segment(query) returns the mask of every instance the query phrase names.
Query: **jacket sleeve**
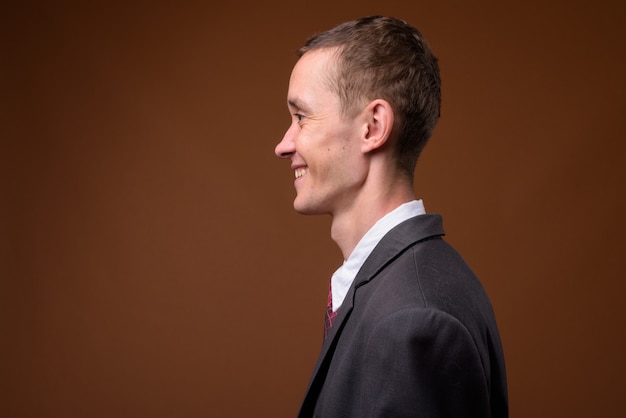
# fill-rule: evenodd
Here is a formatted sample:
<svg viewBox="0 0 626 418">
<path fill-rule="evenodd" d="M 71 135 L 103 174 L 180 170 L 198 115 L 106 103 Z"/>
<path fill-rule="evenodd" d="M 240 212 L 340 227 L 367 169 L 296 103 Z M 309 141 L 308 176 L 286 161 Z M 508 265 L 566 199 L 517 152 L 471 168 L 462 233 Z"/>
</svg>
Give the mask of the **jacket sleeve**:
<svg viewBox="0 0 626 418">
<path fill-rule="evenodd" d="M 467 418 L 474 417 L 486 418 L 490 417 L 488 372 L 483 364 L 474 339 L 479 337 L 470 333 L 460 321 L 446 313 L 435 309 L 421 308 L 406 308 L 381 319 L 373 328 L 362 353 L 363 364 L 362 379 L 355 383 L 355 391 L 360 395 L 358 417 L 392 417 Z"/>
</svg>

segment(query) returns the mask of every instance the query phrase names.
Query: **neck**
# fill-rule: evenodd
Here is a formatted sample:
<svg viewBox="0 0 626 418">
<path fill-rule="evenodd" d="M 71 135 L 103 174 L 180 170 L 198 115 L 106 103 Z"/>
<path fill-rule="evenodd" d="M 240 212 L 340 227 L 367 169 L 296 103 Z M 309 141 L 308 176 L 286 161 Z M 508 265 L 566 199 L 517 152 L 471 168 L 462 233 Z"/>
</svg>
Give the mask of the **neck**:
<svg viewBox="0 0 626 418">
<path fill-rule="evenodd" d="M 344 260 L 348 258 L 360 240 L 373 226 L 377 221 L 401 205 L 415 199 L 412 185 L 408 181 L 406 184 L 384 185 L 389 187 L 378 187 L 376 193 L 363 193 L 352 203 L 351 207 L 338 213 L 332 214 L 331 233 L 332 238 L 341 250 Z"/>
</svg>

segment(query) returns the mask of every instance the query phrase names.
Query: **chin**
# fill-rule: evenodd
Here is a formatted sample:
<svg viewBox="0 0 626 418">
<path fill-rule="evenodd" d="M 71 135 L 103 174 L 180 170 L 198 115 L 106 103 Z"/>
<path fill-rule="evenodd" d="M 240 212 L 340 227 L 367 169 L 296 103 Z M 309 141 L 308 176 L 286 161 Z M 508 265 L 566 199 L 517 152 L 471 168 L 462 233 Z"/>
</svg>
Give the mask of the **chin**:
<svg viewBox="0 0 626 418">
<path fill-rule="evenodd" d="M 297 197 L 293 204 L 294 209 L 297 213 L 305 215 L 318 215 L 330 213 L 327 211 L 325 211 L 318 207 L 312 204 L 304 202 L 299 202 Z"/>
<path fill-rule="evenodd" d="M 295 204 L 294 205 L 294 209 L 297 213 L 305 215 L 313 215 L 318 213 L 314 211 L 313 211 L 306 207 L 301 207 Z"/>
</svg>

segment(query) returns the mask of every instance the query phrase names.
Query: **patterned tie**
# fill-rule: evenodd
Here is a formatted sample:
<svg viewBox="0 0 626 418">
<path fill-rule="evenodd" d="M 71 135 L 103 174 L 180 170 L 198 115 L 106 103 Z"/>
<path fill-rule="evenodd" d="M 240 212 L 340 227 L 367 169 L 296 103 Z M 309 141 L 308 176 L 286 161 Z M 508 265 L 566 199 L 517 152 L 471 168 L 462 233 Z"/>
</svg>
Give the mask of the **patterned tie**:
<svg viewBox="0 0 626 418">
<path fill-rule="evenodd" d="M 335 318 L 337 314 L 337 311 L 333 312 L 332 307 L 332 288 L 329 284 L 329 289 L 325 319 L 324 340 L 328 336 L 330 329 Z"/>
</svg>

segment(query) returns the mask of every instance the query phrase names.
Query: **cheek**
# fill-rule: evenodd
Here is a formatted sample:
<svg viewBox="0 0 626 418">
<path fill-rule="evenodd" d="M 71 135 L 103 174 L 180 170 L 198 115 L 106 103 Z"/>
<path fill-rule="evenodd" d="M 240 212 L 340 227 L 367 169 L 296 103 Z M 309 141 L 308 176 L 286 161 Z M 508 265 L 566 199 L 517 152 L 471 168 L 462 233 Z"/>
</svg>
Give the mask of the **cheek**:
<svg viewBox="0 0 626 418">
<path fill-rule="evenodd" d="M 347 146 L 335 151 L 329 161 L 332 161 L 329 165 L 329 170 L 332 170 L 334 177 L 335 175 L 336 182 L 348 185 L 360 182 L 366 172 L 364 163 L 359 154 L 355 154 L 354 150 L 350 150 Z"/>
</svg>

